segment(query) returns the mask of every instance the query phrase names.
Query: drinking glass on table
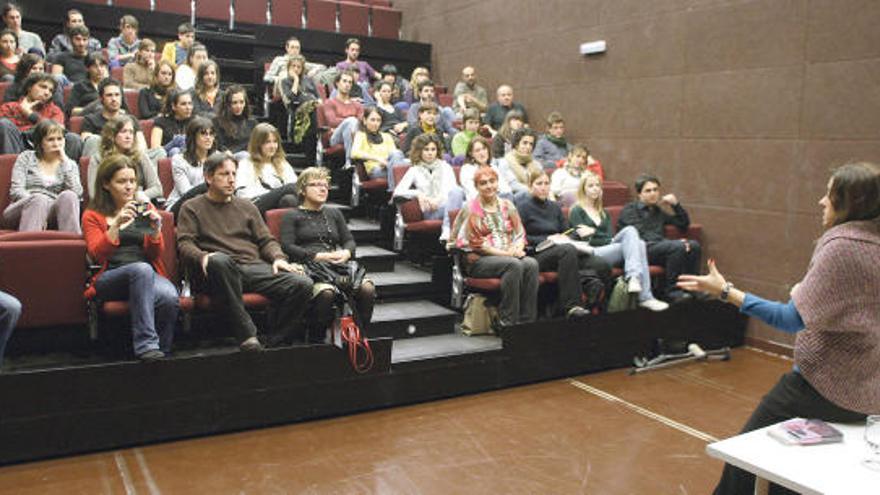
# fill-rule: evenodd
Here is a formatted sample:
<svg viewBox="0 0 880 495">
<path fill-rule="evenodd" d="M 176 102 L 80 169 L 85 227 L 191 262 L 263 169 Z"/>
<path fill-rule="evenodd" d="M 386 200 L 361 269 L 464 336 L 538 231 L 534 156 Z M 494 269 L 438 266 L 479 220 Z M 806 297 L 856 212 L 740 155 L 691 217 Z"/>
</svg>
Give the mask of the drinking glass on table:
<svg viewBox="0 0 880 495">
<path fill-rule="evenodd" d="M 863 464 L 870 469 L 880 471 L 880 415 L 868 415 L 866 421 L 866 426 L 864 434 L 865 439 L 872 451 L 872 457 L 869 458 L 863 461 Z"/>
</svg>

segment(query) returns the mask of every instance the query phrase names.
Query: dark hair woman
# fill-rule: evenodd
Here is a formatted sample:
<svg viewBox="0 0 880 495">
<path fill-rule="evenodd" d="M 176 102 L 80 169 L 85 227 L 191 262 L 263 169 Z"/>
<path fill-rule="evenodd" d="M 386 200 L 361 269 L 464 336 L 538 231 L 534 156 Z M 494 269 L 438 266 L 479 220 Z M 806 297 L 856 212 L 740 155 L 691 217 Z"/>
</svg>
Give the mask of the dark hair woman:
<svg viewBox="0 0 880 495">
<path fill-rule="evenodd" d="M 185 145 L 185 130 L 193 116 L 193 100 L 192 93 L 188 91 L 173 90 L 167 95 L 164 105 L 163 115 L 154 120 L 154 126 L 151 134 L 150 149 L 164 147 L 167 156 L 172 157 L 181 151 Z"/>
<path fill-rule="evenodd" d="M 166 60 L 160 60 L 156 65 L 151 84 L 147 87 L 140 90 L 138 100 L 138 110 L 142 119 L 148 119 L 153 118 L 161 113 L 167 96 L 174 89 L 175 71 L 175 66 Z"/>
<path fill-rule="evenodd" d="M 818 201 L 823 210 L 822 224 L 826 230 L 817 242 L 806 275 L 793 289 L 789 303 L 771 302 L 732 287 L 710 259 L 708 276 L 680 275 L 678 285 L 683 289 L 704 291 L 739 307 L 741 312 L 758 318 L 783 331 L 797 332 L 794 350 L 794 369 L 785 375 L 764 397 L 744 427 L 743 432 L 755 430 L 793 417 L 814 418 L 836 422 L 864 421 L 866 415 L 880 413 L 880 307 L 880 272 L 877 268 L 880 264 L 880 165 L 862 162 L 846 164 L 832 172 L 825 195 Z M 755 475 L 726 464 L 715 494 L 738 494 L 753 492 Z"/>
<path fill-rule="evenodd" d="M 246 91 L 242 86 L 236 84 L 228 87 L 223 94 L 217 115 L 214 119 L 214 126 L 217 133 L 218 149 L 230 151 L 234 154 L 238 154 L 246 150 L 253 131 L 257 124 L 256 119 L 251 117 L 251 110 Z M 239 160 L 243 157 L 237 156 Z"/>
<path fill-rule="evenodd" d="M 171 160 L 171 166 L 174 183 L 174 188 L 167 199 L 165 207 L 170 210 L 176 215 L 183 203 L 192 197 L 205 192 L 203 166 L 209 155 L 216 151 L 216 145 L 215 132 L 211 121 L 201 117 L 194 117 L 186 127 L 186 147 L 185 151 L 174 156 Z"/>
<path fill-rule="evenodd" d="M 137 167 L 130 157 L 120 154 L 112 154 L 102 162 L 97 173 L 97 190 L 83 217 L 83 229 L 90 257 L 101 265 L 100 271 L 94 276 L 86 293 L 87 298 L 97 298 L 103 301 L 127 300 L 130 304 L 134 353 L 141 361 L 152 361 L 163 358 L 170 351 L 178 309 L 178 294 L 173 284 L 168 280 L 161 257 L 164 247 L 161 229 L 161 215 L 148 203 L 140 203 L 135 198 L 137 187 Z"/>
</svg>

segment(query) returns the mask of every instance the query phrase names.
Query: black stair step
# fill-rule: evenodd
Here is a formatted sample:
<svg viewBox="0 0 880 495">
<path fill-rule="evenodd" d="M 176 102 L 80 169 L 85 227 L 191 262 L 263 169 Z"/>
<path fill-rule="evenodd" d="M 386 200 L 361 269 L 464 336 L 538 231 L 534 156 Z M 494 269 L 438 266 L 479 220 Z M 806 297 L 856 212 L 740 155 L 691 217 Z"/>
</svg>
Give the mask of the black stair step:
<svg viewBox="0 0 880 495">
<path fill-rule="evenodd" d="M 376 305 L 369 329 L 369 337 L 380 336 L 385 336 L 402 339 L 432 335 L 449 334 L 455 331 L 455 325 L 459 317 L 459 313 L 427 300 L 380 303 Z"/>
<path fill-rule="evenodd" d="M 328 202 L 324 207 L 339 209 L 348 223 L 351 219 L 353 210 L 351 206 L 345 204 L 341 204 L 333 202 Z"/>
<path fill-rule="evenodd" d="M 433 295 L 433 289 L 431 273 L 424 271 L 405 261 L 395 263 L 394 271 L 373 273 L 369 274 L 369 278 L 375 283 L 379 298 L 386 300 L 395 299 L 402 299 L 425 298 Z"/>
<path fill-rule="evenodd" d="M 430 336 L 418 338 L 395 340 L 392 349 L 392 364 L 440 358 L 475 356 L 484 353 L 497 352 L 502 349 L 502 339 L 495 336 L 480 336 L 468 337 L 456 332 L 451 334 Z"/>
<path fill-rule="evenodd" d="M 379 222 L 371 219 L 359 218 L 350 218 L 348 221 L 348 226 L 357 244 L 375 244 L 379 241 L 383 241 L 386 237 L 390 239 L 391 233 L 386 235 L 382 233 Z"/>
<path fill-rule="evenodd" d="M 356 258 L 366 269 L 368 273 L 385 272 L 390 272 L 394 270 L 395 262 L 397 259 L 397 255 L 395 252 L 371 245 L 358 245 L 356 252 Z"/>
</svg>

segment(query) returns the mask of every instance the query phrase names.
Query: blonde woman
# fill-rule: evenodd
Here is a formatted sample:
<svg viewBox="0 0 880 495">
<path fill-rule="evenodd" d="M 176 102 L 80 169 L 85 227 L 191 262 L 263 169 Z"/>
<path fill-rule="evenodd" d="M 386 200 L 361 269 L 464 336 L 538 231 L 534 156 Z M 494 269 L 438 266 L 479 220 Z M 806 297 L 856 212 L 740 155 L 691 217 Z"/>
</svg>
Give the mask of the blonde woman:
<svg viewBox="0 0 880 495">
<path fill-rule="evenodd" d="M 260 123 L 254 128 L 248 146 L 248 155 L 238 163 L 236 196 L 251 200 L 263 214 L 270 209 L 297 206 L 295 185 L 297 177 L 291 165 L 287 162 L 278 130 L 269 123 Z"/>
<path fill-rule="evenodd" d="M 602 180 L 593 172 L 585 172 L 577 192 L 577 203 L 570 211 L 570 223 L 580 238 L 587 241 L 594 249 L 593 254 L 604 259 L 613 266 L 619 266 L 622 262 L 628 282 L 629 292 L 639 294 L 639 305 L 652 311 L 662 311 L 668 308 L 668 304 L 655 298 L 652 292 L 645 242 L 640 239 L 638 231 L 633 226 L 627 226 L 614 235 L 610 216 L 602 203 Z"/>
</svg>

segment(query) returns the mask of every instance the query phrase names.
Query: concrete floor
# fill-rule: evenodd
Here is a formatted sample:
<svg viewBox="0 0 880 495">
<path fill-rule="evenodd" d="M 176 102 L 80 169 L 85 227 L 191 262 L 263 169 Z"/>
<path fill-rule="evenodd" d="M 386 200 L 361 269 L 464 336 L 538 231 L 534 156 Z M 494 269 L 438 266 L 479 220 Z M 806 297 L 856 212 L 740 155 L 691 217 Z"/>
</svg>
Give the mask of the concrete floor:
<svg viewBox="0 0 880 495">
<path fill-rule="evenodd" d="M 704 494 L 712 491 L 722 464 L 704 454 L 707 442 L 736 434 L 760 398 L 791 365 L 791 361 L 742 347 L 726 362 L 695 363 L 630 377 L 623 369 L 453 399 L 319 421 L 0 468 L 0 494 L 292 494 L 329 493 L 386 494 L 529 493 L 662 494 Z"/>
</svg>

